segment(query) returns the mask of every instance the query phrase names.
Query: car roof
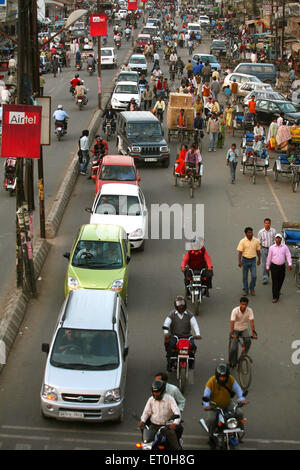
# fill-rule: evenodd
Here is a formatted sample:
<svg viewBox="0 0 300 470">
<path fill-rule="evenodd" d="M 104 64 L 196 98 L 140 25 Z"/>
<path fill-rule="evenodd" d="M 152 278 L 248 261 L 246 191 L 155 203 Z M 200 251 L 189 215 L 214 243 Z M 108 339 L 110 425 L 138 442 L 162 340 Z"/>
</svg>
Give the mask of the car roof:
<svg viewBox="0 0 300 470">
<path fill-rule="evenodd" d="M 131 58 L 135 57 L 136 59 L 136 57 L 141 58 L 145 58 L 145 55 L 143 54 L 135 54 L 131 55 L 131 56 L 129 60 L 129 62 Z"/>
<path fill-rule="evenodd" d="M 139 73 L 136 71 L 130 71 L 124 70 L 120 72 L 118 76 L 120 76 L 122 74 L 129 74 L 139 76 Z"/>
<path fill-rule="evenodd" d="M 114 50 L 114 47 L 101 47 L 101 50 Z"/>
<path fill-rule="evenodd" d="M 134 158 L 127 155 L 107 155 L 105 156 L 104 156 L 102 161 L 102 165 L 111 165 L 130 166 L 134 166 Z"/>
<path fill-rule="evenodd" d="M 229 77 L 233 75 L 236 75 L 244 77 L 247 77 L 252 79 L 253 77 L 253 75 L 249 74 L 242 73 L 238 72 L 230 72 L 232 73 L 228 74 L 228 78 Z"/>
<path fill-rule="evenodd" d="M 121 226 L 110 224 L 86 224 L 82 226 L 80 240 L 92 240 L 96 241 L 100 240 L 105 241 L 113 241 L 118 242 L 124 230 Z"/>
<path fill-rule="evenodd" d="M 77 290 L 72 290 L 68 296 L 66 304 L 66 308 L 62 326 L 66 328 L 101 330 L 113 330 L 113 316 L 115 312 L 115 307 L 117 300 L 117 293 L 112 291 L 97 289 L 81 289 Z"/>
<path fill-rule="evenodd" d="M 123 85 L 133 85 L 137 86 L 137 83 L 133 81 L 121 81 L 121 80 L 117 82 L 116 86 Z"/>
<path fill-rule="evenodd" d="M 124 111 L 120 113 L 127 121 L 138 122 L 140 122 L 144 120 L 149 121 L 155 122 L 159 122 L 159 121 L 156 116 L 153 115 L 152 112 L 148 111 Z"/>
<path fill-rule="evenodd" d="M 142 37 L 151 38 L 151 35 L 150 34 L 142 33 L 138 35 L 138 38 Z"/>
<path fill-rule="evenodd" d="M 139 187 L 135 185 L 129 184 L 111 183 L 109 183 L 102 186 L 100 192 L 101 195 L 127 195 L 138 196 L 139 192 Z"/>
</svg>

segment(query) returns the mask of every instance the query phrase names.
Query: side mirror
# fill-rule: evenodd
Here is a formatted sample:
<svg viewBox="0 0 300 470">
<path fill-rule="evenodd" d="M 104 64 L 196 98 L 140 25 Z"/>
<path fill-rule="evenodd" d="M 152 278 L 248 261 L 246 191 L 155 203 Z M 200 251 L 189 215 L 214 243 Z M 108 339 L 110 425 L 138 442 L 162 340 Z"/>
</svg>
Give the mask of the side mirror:
<svg viewBox="0 0 300 470">
<path fill-rule="evenodd" d="M 123 356 L 124 361 L 125 360 L 128 354 L 129 350 L 128 346 L 127 348 L 126 346 L 124 349 Z"/>
<path fill-rule="evenodd" d="M 42 352 L 45 352 L 47 355 L 49 352 L 49 350 L 50 348 L 48 343 L 42 343 Z"/>
<path fill-rule="evenodd" d="M 64 257 L 68 259 L 70 259 L 70 252 L 67 252 L 63 254 L 63 258 Z"/>
<path fill-rule="evenodd" d="M 92 209 L 90 208 L 85 208 L 85 211 L 89 213 L 92 213 Z"/>
</svg>

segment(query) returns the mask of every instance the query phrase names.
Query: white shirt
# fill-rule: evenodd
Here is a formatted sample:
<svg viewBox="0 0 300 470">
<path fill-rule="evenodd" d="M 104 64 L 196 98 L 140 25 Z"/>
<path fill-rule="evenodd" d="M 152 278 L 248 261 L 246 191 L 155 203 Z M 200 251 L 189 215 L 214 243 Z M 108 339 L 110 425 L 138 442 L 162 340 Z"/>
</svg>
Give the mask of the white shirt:
<svg viewBox="0 0 300 470">
<path fill-rule="evenodd" d="M 236 308 L 232 310 L 231 317 L 231 321 L 234 321 L 234 330 L 239 331 L 243 331 L 247 329 L 249 320 L 254 320 L 253 310 L 251 308 L 247 307 L 244 313 L 241 312 L 240 307 L 236 307 Z"/>
<path fill-rule="evenodd" d="M 180 411 L 178 407 L 174 398 L 169 395 L 165 393 L 161 400 L 156 400 L 151 396 L 148 400 L 144 409 L 143 413 L 140 420 L 144 423 L 151 417 L 151 423 L 158 425 L 165 425 L 170 419 L 172 415 L 180 415 Z M 175 418 L 174 423 L 178 425 L 180 422 L 180 418 Z"/>
<path fill-rule="evenodd" d="M 192 327 L 195 333 L 195 336 L 200 336 L 200 329 L 197 322 L 195 317 L 193 315 L 190 320 L 191 327 Z M 168 316 L 165 320 L 163 327 L 170 328 L 172 321 L 170 317 Z M 181 319 L 183 319 L 184 315 L 188 313 L 187 312 L 186 310 L 183 314 L 180 314 L 176 309 L 175 314 Z"/>
<path fill-rule="evenodd" d="M 86 136 L 84 136 L 80 138 L 80 149 L 84 151 L 89 150 L 89 138 Z"/>
<path fill-rule="evenodd" d="M 275 242 L 275 237 L 276 233 L 277 233 L 275 229 L 271 227 L 270 230 L 267 231 L 265 228 L 261 229 L 258 233 L 258 237 L 257 237 L 262 247 L 268 248 L 274 244 Z"/>
<path fill-rule="evenodd" d="M 254 128 L 254 137 L 255 135 L 262 136 L 264 135 L 264 128 L 261 126 L 257 127 L 256 125 Z"/>
</svg>

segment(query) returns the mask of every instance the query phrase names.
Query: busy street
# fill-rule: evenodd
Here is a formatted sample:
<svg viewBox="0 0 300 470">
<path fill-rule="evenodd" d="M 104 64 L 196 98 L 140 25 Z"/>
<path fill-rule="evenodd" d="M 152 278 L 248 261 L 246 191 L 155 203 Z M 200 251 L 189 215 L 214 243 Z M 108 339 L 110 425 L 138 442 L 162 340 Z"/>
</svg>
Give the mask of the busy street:
<svg viewBox="0 0 300 470">
<path fill-rule="evenodd" d="M 37 296 L 29 300 L 26 313 L 0 376 L 0 450 L 78 450 L 131 451 L 134 456 L 140 448 L 156 451 L 144 435 L 148 418 L 155 431 L 165 423 L 168 449 L 190 451 L 215 449 L 264 450 L 296 450 L 300 448 L 299 388 L 300 346 L 299 327 L 300 295 L 299 238 L 300 116 L 299 102 L 286 96 L 299 85 L 299 57 L 275 56 L 276 45 L 246 49 L 253 40 L 250 21 L 241 25 L 229 7 L 217 12 L 213 1 L 209 9 L 191 2 L 150 1 L 137 8 L 136 27 L 119 12 L 127 11 L 127 2 L 118 1 L 109 15 L 106 47 L 113 48 L 117 59 L 116 67 L 102 67 L 102 106 L 105 90 L 115 81 L 111 98 L 102 109 L 102 119 L 90 146 L 87 133 L 98 103 L 97 42 L 92 43 L 96 67 L 90 75 L 87 62 L 77 55 L 91 39 L 87 25 L 86 38 L 70 52 L 70 63 L 44 74 L 43 95 L 51 97 L 51 146 L 44 147 L 45 209 L 49 213 L 74 154 L 79 150 L 78 175 L 57 232 L 49 242 L 51 248 L 36 282 Z M 53 339 L 60 330 L 85 330 L 81 342 L 104 321 L 100 331 L 115 329 L 116 335 L 128 325 L 120 354 L 122 384 L 117 385 L 116 365 L 108 363 L 103 367 L 87 361 L 88 354 L 75 354 L 69 365 L 58 361 L 71 357 Z M 2 190 L 0 212 L 0 251 L 4 268 L 0 271 L 1 301 L 15 286 L 15 199 Z M 101 262 L 106 255 L 104 245 L 108 242 L 106 224 L 125 233 L 125 242 L 120 242 L 126 270 L 119 269 L 103 280 L 101 264 L 91 267 L 101 248 Z M 101 408 L 100 419 L 85 419 L 81 407 L 95 413 L 92 403 L 82 402 L 104 392 L 103 376 L 113 388 L 107 394 L 111 409 Z M 165 372 L 169 383 L 182 391 L 171 397 L 173 427 L 153 413 L 169 393 L 163 378 Z M 223 409 L 225 422 L 230 401 L 240 404 L 231 415 L 235 428 L 212 427 L 208 418 L 217 406 Z M 170 334 L 193 339 L 185 365 L 184 350 L 171 360 Z M 55 134 L 59 119 L 52 116 L 58 110 L 69 114 L 67 132 L 60 141 Z M 115 166 L 134 169 L 134 178 L 111 177 L 103 170 Z M 34 240 L 39 238 L 38 182 L 35 174 Z M 190 320 L 188 335 L 174 331 L 184 311 Z M 250 66 L 272 65 L 270 76 L 258 78 Z M 115 417 L 113 393 L 123 393 L 121 414 Z M 216 401 L 228 391 L 219 376 L 226 376 L 226 385 L 232 388 L 225 407 Z M 108 319 L 111 302 L 127 315 L 112 314 L 112 323 Z M 125 198 L 127 205 L 139 201 L 123 215 L 118 215 Z M 239 365 L 244 353 L 250 359 L 245 374 Z M 285 249 L 283 260 L 271 256 L 279 246 Z M 146 68 L 142 70 L 132 58 L 142 55 Z M 203 265 L 193 266 L 194 255 L 203 254 Z M 89 99 L 81 111 L 78 106 L 78 95 Z M 73 98 L 70 86 L 77 73 L 80 83 L 76 84 Z M 245 349 L 238 359 L 232 345 L 242 349 L 242 337 Z M 56 409 L 63 388 L 66 404 Z M 94 306 L 100 318 L 93 317 L 88 305 Z M 88 379 L 89 374 L 101 372 L 97 379 Z M 188 375 L 177 376 L 181 366 Z M 74 391 L 74 383 L 81 383 L 80 391 Z M 126 41 L 126 30 L 135 36 Z M 249 319 L 240 320 L 246 309 Z M 70 311 L 74 304 L 74 327 Z M 84 85 L 86 92 L 81 95 L 78 89 Z M 127 218 L 140 219 L 129 225 Z M 82 69 L 75 68 L 82 59 Z M 183 398 L 183 406 L 175 396 Z"/>
</svg>

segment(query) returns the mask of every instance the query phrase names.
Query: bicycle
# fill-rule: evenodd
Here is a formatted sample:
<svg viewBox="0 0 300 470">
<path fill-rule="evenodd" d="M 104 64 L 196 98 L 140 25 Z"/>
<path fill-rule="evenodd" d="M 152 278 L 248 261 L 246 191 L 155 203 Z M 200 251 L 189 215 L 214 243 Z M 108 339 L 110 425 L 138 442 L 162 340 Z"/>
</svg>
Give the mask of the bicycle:
<svg viewBox="0 0 300 470">
<path fill-rule="evenodd" d="M 251 358 L 245 351 L 245 343 L 238 337 L 238 345 L 240 345 L 242 349 L 237 361 L 237 366 L 238 380 L 240 385 L 243 390 L 248 390 L 252 380 L 252 364 L 253 362 Z M 232 337 L 230 332 L 229 341 L 228 354 L 230 354 Z M 254 338 L 252 335 L 251 337 L 253 340 Z"/>
</svg>

